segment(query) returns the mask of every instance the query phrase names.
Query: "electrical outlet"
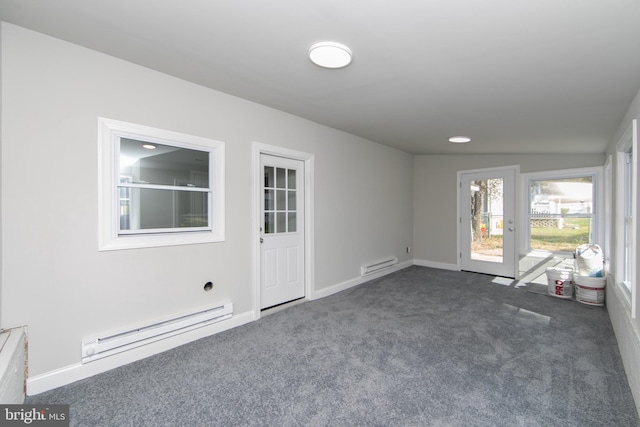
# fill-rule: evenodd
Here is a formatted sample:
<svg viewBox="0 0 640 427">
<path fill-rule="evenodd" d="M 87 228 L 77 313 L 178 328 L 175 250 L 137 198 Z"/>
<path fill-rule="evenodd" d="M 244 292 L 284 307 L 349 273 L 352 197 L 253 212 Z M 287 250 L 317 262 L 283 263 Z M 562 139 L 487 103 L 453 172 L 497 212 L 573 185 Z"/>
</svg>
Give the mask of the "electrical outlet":
<svg viewBox="0 0 640 427">
<path fill-rule="evenodd" d="M 406 248 L 406 253 L 411 253 L 411 249 L 408 245 Z"/>
</svg>

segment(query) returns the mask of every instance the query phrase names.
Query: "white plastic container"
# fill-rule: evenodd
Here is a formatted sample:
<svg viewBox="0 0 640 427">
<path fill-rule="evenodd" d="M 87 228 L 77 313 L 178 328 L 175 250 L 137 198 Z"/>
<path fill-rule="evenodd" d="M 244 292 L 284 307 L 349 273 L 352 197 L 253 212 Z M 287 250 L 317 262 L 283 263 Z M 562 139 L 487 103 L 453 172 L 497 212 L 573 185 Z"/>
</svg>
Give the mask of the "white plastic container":
<svg viewBox="0 0 640 427">
<path fill-rule="evenodd" d="M 606 283 L 606 279 L 603 277 L 592 277 L 575 275 L 574 277 L 576 300 L 584 304 L 595 306 L 604 306 L 606 290 L 605 291 Z"/>
<path fill-rule="evenodd" d="M 569 269 L 553 268 L 547 268 L 546 272 L 548 283 L 548 294 L 556 297 L 566 299 L 571 299 L 573 295 L 573 270 Z"/>
</svg>

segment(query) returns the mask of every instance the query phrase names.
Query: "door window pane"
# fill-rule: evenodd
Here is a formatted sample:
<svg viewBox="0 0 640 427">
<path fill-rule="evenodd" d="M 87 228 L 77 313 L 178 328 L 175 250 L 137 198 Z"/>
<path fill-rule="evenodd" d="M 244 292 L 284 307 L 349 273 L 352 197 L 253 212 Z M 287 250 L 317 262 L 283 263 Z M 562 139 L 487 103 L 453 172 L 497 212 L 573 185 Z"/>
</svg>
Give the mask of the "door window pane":
<svg viewBox="0 0 640 427">
<path fill-rule="evenodd" d="M 471 259 L 501 263 L 503 262 L 503 233 L 504 227 L 503 208 L 503 178 L 470 181 L 471 207 L 471 246 L 470 255 Z"/>
<path fill-rule="evenodd" d="M 288 232 L 296 232 L 297 230 L 297 213 L 295 212 L 289 212 L 288 215 Z"/>
<path fill-rule="evenodd" d="M 286 190 L 277 190 L 277 201 L 276 208 L 279 212 L 280 211 L 286 210 Z"/>
<path fill-rule="evenodd" d="M 297 227 L 297 171 L 293 169 L 265 166 L 264 170 L 265 180 L 265 199 L 264 203 L 265 223 L 264 229 L 266 233 L 280 233 L 297 232 Z"/>
<path fill-rule="evenodd" d="M 282 168 L 277 168 L 276 171 L 276 187 L 279 188 L 286 188 L 286 169 Z"/>
<path fill-rule="evenodd" d="M 264 204 L 265 210 L 272 211 L 270 210 L 275 210 L 274 190 L 265 189 L 265 199 Z"/>
<path fill-rule="evenodd" d="M 265 233 L 269 234 L 274 233 L 275 233 L 275 214 L 272 212 L 265 212 L 265 226 L 264 224 Z"/>
<path fill-rule="evenodd" d="M 292 189 L 296 189 L 296 170 L 289 169 L 288 172 L 288 184 L 287 188 Z"/>
<path fill-rule="evenodd" d="M 279 233 L 283 233 L 287 232 L 286 222 L 287 218 L 286 212 L 277 212 L 277 228 L 276 232 Z"/>
<path fill-rule="evenodd" d="M 265 165 L 264 172 L 264 184 L 265 188 L 271 188 L 275 187 L 275 174 L 274 167 L 266 166 Z"/>
<path fill-rule="evenodd" d="M 290 191 L 292 190 L 288 191 L 288 209 L 289 211 L 293 211 L 297 210 L 296 199 L 296 191 Z"/>
</svg>

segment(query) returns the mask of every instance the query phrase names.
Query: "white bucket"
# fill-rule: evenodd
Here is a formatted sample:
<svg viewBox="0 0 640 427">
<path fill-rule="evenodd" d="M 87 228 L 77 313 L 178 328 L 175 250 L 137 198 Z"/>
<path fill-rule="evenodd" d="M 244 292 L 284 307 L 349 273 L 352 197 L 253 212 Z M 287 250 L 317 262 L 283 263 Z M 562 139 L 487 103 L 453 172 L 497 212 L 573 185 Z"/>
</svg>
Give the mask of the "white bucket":
<svg viewBox="0 0 640 427">
<path fill-rule="evenodd" d="M 606 279 L 602 277 L 594 277 L 580 276 L 576 275 L 574 278 L 575 284 L 576 300 L 584 304 L 596 306 L 604 306 L 605 296 Z"/>
<path fill-rule="evenodd" d="M 546 273 L 548 281 L 548 293 L 555 297 L 567 299 L 571 299 L 573 292 L 573 270 L 567 269 L 551 268 L 547 268 Z"/>
</svg>

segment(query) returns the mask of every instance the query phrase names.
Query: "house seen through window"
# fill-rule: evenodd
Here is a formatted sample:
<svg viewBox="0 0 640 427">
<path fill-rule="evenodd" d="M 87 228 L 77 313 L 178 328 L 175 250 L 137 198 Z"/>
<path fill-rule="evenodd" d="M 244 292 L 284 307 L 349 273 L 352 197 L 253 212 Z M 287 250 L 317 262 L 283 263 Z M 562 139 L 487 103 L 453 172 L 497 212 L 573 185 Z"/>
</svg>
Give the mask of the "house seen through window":
<svg viewBox="0 0 640 427">
<path fill-rule="evenodd" d="M 554 252 L 572 252 L 580 245 L 594 242 L 595 215 L 594 202 L 594 177 L 590 175 L 567 178 L 555 178 L 531 180 L 529 184 L 530 198 L 530 219 L 529 223 L 530 231 L 530 250 L 544 250 Z"/>
</svg>

